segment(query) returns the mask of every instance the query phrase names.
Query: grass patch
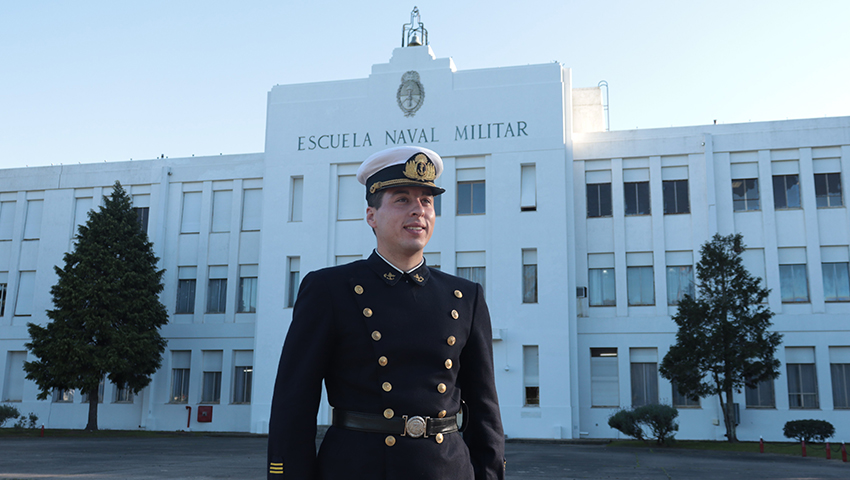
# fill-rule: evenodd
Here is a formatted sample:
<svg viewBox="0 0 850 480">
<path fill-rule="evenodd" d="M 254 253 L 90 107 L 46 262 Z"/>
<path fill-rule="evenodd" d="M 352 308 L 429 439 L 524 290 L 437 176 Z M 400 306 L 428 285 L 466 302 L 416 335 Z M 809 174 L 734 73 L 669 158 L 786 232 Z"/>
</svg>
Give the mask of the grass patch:
<svg viewBox="0 0 850 480">
<path fill-rule="evenodd" d="M 759 453 L 759 442 L 744 442 L 732 443 L 720 441 L 698 441 L 676 440 L 668 446 L 660 447 L 653 442 L 643 442 L 635 440 L 615 440 L 607 445 L 611 447 L 625 447 L 687 449 L 721 451 L 747 453 Z M 794 456 L 802 456 L 802 451 L 800 443 L 792 442 L 764 442 L 764 453 Z M 824 443 L 807 443 L 807 457 L 820 458 L 826 458 L 826 449 Z M 841 461 L 841 442 L 830 444 L 832 460 Z"/>
</svg>

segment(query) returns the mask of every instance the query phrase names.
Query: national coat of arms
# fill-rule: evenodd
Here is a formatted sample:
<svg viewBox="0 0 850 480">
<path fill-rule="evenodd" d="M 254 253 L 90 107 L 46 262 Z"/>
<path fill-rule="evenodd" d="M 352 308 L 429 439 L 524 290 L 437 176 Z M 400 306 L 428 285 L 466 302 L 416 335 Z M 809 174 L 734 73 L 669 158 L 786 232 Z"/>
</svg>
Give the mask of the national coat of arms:
<svg viewBox="0 0 850 480">
<path fill-rule="evenodd" d="M 412 117 L 423 104 L 425 95 L 424 89 L 420 81 L 419 74 L 415 71 L 409 71 L 404 73 L 401 79 L 401 83 L 397 91 L 397 101 L 400 108 L 407 117 Z"/>
</svg>

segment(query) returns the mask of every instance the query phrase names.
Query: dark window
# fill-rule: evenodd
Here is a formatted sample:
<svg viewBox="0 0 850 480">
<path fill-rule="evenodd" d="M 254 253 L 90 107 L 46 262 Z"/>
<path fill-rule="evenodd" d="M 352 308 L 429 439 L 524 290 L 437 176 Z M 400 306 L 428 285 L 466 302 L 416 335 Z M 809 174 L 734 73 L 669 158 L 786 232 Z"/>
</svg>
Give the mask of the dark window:
<svg viewBox="0 0 850 480">
<path fill-rule="evenodd" d="M 814 174 L 816 198 L 817 207 L 835 207 L 843 205 L 841 190 L 841 179 L 839 173 L 831 173 L 827 174 Z"/>
<path fill-rule="evenodd" d="M 133 209 L 137 215 L 140 226 L 143 232 L 147 233 L 148 229 L 149 211 L 149 207 L 135 207 Z"/>
<path fill-rule="evenodd" d="M 744 179 L 732 180 L 733 200 L 733 211 L 756 211 L 760 209 L 758 183 L 758 179 L 754 178 L 750 179 Z"/>
<path fill-rule="evenodd" d="M 772 379 L 759 382 L 754 388 L 746 387 L 746 406 L 749 408 L 753 407 L 764 408 L 775 408 L 775 404 L 774 381 Z"/>
<path fill-rule="evenodd" d="M 217 371 L 205 371 L 203 374 L 202 396 L 201 401 L 203 403 L 220 403 L 221 379 L 221 372 Z"/>
<path fill-rule="evenodd" d="M 690 213 L 689 205 L 688 184 L 688 180 L 676 180 L 672 181 L 663 181 L 663 194 L 664 214 L 681 214 Z"/>
<path fill-rule="evenodd" d="M 244 404 L 251 403 L 251 398 L 253 369 L 252 366 L 235 366 L 233 403 Z"/>
<path fill-rule="evenodd" d="M 790 408 L 801 409 L 815 409 L 819 408 L 819 403 L 815 370 L 815 364 L 787 364 L 788 380 L 789 402 Z"/>
<path fill-rule="evenodd" d="M 3 283 L 1 284 L 0 285 L 0 317 L 4 316 L 7 291 L 7 284 Z"/>
<path fill-rule="evenodd" d="M 475 181 L 473 182 L 458 182 L 457 199 L 457 215 L 484 214 L 486 209 L 485 181 Z"/>
<path fill-rule="evenodd" d="M 240 280 L 240 286 L 238 304 L 238 313 L 255 313 L 257 305 L 257 277 L 242 277 Z"/>
<path fill-rule="evenodd" d="M 538 303 L 537 292 L 538 292 L 537 285 L 537 264 L 532 265 L 523 265 L 523 303 Z"/>
<path fill-rule="evenodd" d="M 658 386 L 657 363 L 631 363 L 631 377 L 632 407 L 636 407 L 645 405 L 658 403 Z"/>
<path fill-rule="evenodd" d="M 227 279 L 209 279 L 209 286 L 207 294 L 207 313 L 225 313 L 226 309 L 227 287 Z"/>
<path fill-rule="evenodd" d="M 289 271 L 289 288 L 287 298 L 287 308 L 293 307 L 297 298 L 298 289 L 300 280 L 300 270 Z"/>
<path fill-rule="evenodd" d="M 831 364 L 831 371 L 834 409 L 845 409 L 850 408 L 850 364 L 836 364 Z"/>
<path fill-rule="evenodd" d="M 800 193 L 798 175 L 793 175 L 778 175 L 773 177 L 774 195 L 774 205 L 776 209 L 800 208 Z"/>
<path fill-rule="evenodd" d="M 434 197 L 434 206 L 435 216 L 440 216 L 441 214 L 441 201 L 442 195 L 438 195 Z"/>
<path fill-rule="evenodd" d="M 674 407 L 699 407 L 700 405 L 699 398 L 694 399 L 680 393 L 679 392 L 677 383 L 674 381 L 670 383 L 672 383 L 672 403 Z"/>
<path fill-rule="evenodd" d="M 624 183 L 625 210 L 625 215 L 647 215 L 651 214 L 650 199 L 649 182 L 637 182 L 633 183 Z"/>
<path fill-rule="evenodd" d="M 195 294 L 196 286 L 196 279 L 182 279 L 178 281 L 177 298 L 177 303 L 175 313 L 180 314 L 189 314 L 194 313 Z"/>
<path fill-rule="evenodd" d="M 587 217 L 603 217 L 612 215 L 611 183 L 604 183 L 602 184 L 587 184 Z"/>
<path fill-rule="evenodd" d="M 186 368 L 174 368 L 172 371 L 172 381 L 170 401 L 172 403 L 187 403 L 189 390 L 190 369 Z"/>
</svg>

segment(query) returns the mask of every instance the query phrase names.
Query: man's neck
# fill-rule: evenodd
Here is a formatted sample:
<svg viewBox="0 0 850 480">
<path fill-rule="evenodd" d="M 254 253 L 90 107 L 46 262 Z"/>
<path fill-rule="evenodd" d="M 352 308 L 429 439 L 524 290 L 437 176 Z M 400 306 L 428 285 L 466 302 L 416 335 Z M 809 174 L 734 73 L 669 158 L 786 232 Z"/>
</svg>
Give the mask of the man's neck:
<svg viewBox="0 0 850 480">
<path fill-rule="evenodd" d="M 389 254 L 378 247 L 376 250 L 383 259 L 402 272 L 407 272 L 418 266 L 422 262 L 423 256 L 422 251 L 412 256 L 401 256 Z"/>
</svg>

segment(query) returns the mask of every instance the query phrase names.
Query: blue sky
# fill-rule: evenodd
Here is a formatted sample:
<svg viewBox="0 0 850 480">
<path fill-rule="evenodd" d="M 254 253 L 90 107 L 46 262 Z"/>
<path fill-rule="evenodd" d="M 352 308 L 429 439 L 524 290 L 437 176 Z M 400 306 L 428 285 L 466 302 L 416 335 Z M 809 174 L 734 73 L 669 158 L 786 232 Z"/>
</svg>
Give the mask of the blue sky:
<svg viewBox="0 0 850 480">
<path fill-rule="evenodd" d="M 611 130 L 742 122 L 850 115 L 850 65 L 848 61 L 850 1 L 659 1 L 497 1 L 488 3 L 428 0 L 415 2 L 267 1 L 43 1 L 6 1 L 0 8 L 0 168 L 147 159 L 163 154 L 169 157 L 262 152 L 264 143 L 266 95 L 273 85 L 368 77 L 372 64 L 388 62 L 414 5 L 418 6 L 436 57 L 452 57 L 459 70 L 557 62 L 571 68 L 574 87 L 590 87 L 605 79 L 610 85 Z"/>
</svg>

